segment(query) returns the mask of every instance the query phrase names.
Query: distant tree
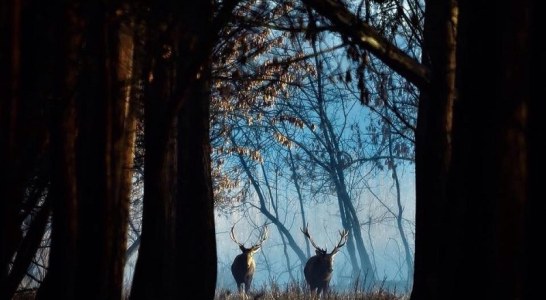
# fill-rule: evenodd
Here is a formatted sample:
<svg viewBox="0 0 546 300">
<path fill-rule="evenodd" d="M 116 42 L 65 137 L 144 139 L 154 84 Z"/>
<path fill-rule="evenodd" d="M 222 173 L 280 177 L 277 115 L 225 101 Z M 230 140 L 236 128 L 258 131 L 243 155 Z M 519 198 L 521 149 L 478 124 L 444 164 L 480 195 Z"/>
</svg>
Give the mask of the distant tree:
<svg viewBox="0 0 546 300">
<path fill-rule="evenodd" d="M 317 70 L 316 77 L 309 76 L 306 81 L 301 93 L 294 95 L 297 101 L 286 99 L 281 103 L 278 120 L 281 124 L 274 134 L 278 137 L 279 141 L 288 145 L 292 143 L 298 147 L 299 167 L 304 176 L 312 179 L 308 184 L 317 191 L 326 194 L 332 193 L 337 197 L 340 214 L 340 220 L 345 228 L 351 232 L 347 246 L 356 274 L 360 273 L 373 283 L 375 279 L 375 273 L 361 235 L 359 216 L 351 199 L 347 179 L 348 174 L 353 167 L 370 158 L 364 158 L 366 150 L 362 149 L 357 150 L 358 144 L 350 142 L 352 138 L 359 139 L 351 134 L 361 134 L 353 127 L 344 125 L 351 122 L 349 115 L 351 110 L 351 105 L 344 106 L 344 94 L 331 90 L 331 86 L 327 84 L 331 70 L 327 58 L 329 54 L 319 55 L 320 49 L 314 48 L 314 64 Z M 303 135 L 281 125 L 290 123 L 291 119 L 295 120 L 292 125 L 296 127 L 303 126 L 309 131 Z"/>
</svg>

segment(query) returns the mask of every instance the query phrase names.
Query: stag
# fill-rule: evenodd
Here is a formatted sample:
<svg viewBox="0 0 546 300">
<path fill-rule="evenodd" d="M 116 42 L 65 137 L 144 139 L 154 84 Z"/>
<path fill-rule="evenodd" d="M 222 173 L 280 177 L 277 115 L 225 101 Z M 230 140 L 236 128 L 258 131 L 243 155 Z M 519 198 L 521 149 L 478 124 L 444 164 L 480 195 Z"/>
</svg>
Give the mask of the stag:
<svg viewBox="0 0 546 300">
<path fill-rule="evenodd" d="M 230 237 L 239 247 L 242 253 L 236 256 L 232 264 L 231 268 L 232 274 L 236 282 L 239 293 L 243 293 L 243 283 L 244 285 L 244 293 L 247 294 L 250 288 L 252 281 L 255 269 L 255 262 L 253 256 L 261 247 L 262 243 L 267 239 L 267 227 L 266 225 L 262 231 L 261 236 L 257 243 L 256 243 L 249 248 L 247 248 L 235 238 L 234 229 L 234 225 L 231 229 Z"/>
<path fill-rule="evenodd" d="M 334 257 L 339 251 L 341 247 L 345 245 L 348 237 L 348 230 L 343 230 L 339 232 L 340 236 L 340 240 L 331 252 L 329 254 L 326 248 L 319 248 L 312 238 L 306 225 L 305 229 L 300 229 L 311 243 L 314 248 L 316 254 L 308 259 L 304 268 L 304 275 L 312 293 L 317 292 L 317 295 L 327 293 L 329 288 L 329 283 L 332 277 Z"/>
</svg>

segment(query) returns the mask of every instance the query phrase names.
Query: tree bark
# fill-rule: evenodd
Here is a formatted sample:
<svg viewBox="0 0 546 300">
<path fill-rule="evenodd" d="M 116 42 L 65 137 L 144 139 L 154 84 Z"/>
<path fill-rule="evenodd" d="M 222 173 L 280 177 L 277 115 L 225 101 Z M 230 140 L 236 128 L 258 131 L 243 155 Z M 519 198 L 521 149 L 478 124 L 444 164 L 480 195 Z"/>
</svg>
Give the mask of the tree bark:
<svg viewBox="0 0 546 300">
<path fill-rule="evenodd" d="M 528 141 L 528 193 L 528 201 L 525 207 L 524 260 L 523 299 L 531 299 L 541 293 L 542 277 L 537 276 L 544 268 L 544 260 L 539 259 L 543 256 L 540 236 L 544 233 L 541 225 L 543 218 L 543 213 L 546 209 L 546 203 L 543 196 L 544 180 L 544 171 L 546 167 L 546 145 L 543 140 L 545 131 L 544 118 L 546 111 L 543 100 L 546 90 L 542 74 L 546 61 L 544 54 L 546 48 L 543 42 L 543 38 L 546 33 L 542 21 L 542 10 L 538 9 L 538 1 L 528 1 L 529 15 L 529 27 L 526 32 L 529 36 L 528 44 L 529 48 L 529 74 L 534 74 L 529 76 L 529 92 L 528 127 L 527 137 Z M 524 30 L 519 34 L 526 34 Z"/>
<path fill-rule="evenodd" d="M 79 74 L 78 59 L 83 40 L 82 33 L 81 20 L 73 3 L 69 3 L 65 6 L 58 3 L 49 7 L 44 8 L 44 12 L 49 31 L 44 50 L 49 69 L 51 73 L 51 123 L 50 128 L 52 173 L 51 178 L 51 187 L 49 191 L 52 208 L 52 218 L 51 241 L 48 270 L 46 276 L 37 293 L 37 299 L 75 299 L 75 278 L 77 262 L 77 229 L 78 223 L 76 157 L 76 146 L 77 128 L 75 91 Z"/>
<path fill-rule="evenodd" d="M 455 40 L 457 28 L 457 10 L 456 1 L 426 1 L 424 37 L 423 63 L 431 69 L 431 80 L 429 88 L 421 89 L 421 93 L 419 103 L 415 150 L 416 154 L 416 223 L 415 258 L 415 271 L 412 299 L 438 299 L 445 296 L 439 289 L 440 277 L 444 266 L 440 263 L 445 260 L 445 251 L 451 237 L 445 234 L 445 229 L 450 220 L 446 219 L 447 192 L 446 188 L 451 159 L 452 110 L 455 97 Z"/>
<path fill-rule="evenodd" d="M 15 134 L 18 130 L 16 126 L 20 103 L 21 43 L 20 38 L 22 1 L 13 0 L 11 1 L 3 1 L 0 5 L 0 34 L 1 38 L 0 45 L 0 153 L 3 163 L 0 173 L 3 178 L 0 183 L 0 240 L 0 293 L 7 289 L 9 269 L 9 264 L 21 240 L 22 234 L 17 219 L 18 210 L 22 200 L 22 181 L 17 174 L 20 168 L 17 164 L 18 159 L 15 154 L 18 154 Z"/>
<path fill-rule="evenodd" d="M 475 298 L 524 299 L 525 261 L 526 257 L 524 240 L 526 228 L 525 209 L 529 204 L 529 168 L 533 162 L 529 160 L 528 116 L 531 99 L 530 88 L 530 66 L 535 63 L 530 60 L 530 1 L 517 1 L 505 0 L 492 5 L 473 1 L 460 1 L 460 27 L 458 43 L 458 74 L 457 83 L 459 94 L 454 112 L 453 151 L 452 167 L 448 181 L 447 225 L 444 234 L 450 241 L 443 244 L 445 255 L 439 262 L 442 267 L 440 289 L 445 293 L 450 290 L 448 299 L 460 299 L 464 294 L 460 286 L 476 291 Z M 488 10 L 487 16 L 479 13 Z"/>
<path fill-rule="evenodd" d="M 86 20 L 85 35 L 85 46 L 82 52 L 82 74 L 79 89 L 78 115 L 79 123 L 77 156 L 78 164 L 79 207 L 78 246 L 79 257 L 76 286 L 77 294 L 85 294 L 91 298 L 104 299 L 121 299 L 123 290 L 123 273 L 126 244 L 129 191 L 124 189 L 125 194 L 121 193 L 125 174 L 122 168 L 125 161 L 124 157 L 132 152 L 126 139 L 130 137 L 125 134 L 129 108 L 124 95 L 123 84 L 118 78 L 128 74 L 122 74 L 120 55 L 122 47 L 119 37 L 121 24 L 120 17 L 113 17 L 115 10 L 119 8 L 112 4 L 93 3 L 83 5 L 82 16 Z"/>
<path fill-rule="evenodd" d="M 149 24 L 147 43 L 148 54 L 152 55 L 153 65 L 144 68 L 143 74 L 154 74 L 145 87 L 144 111 L 144 142 L 145 146 L 144 179 L 144 192 L 141 241 L 130 296 L 131 300 L 144 299 L 174 299 L 173 275 L 174 271 L 174 235 L 175 215 L 174 197 L 176 189 L 176 127 L 177 122 L 176 118 L 168 118 L 170 114 L 167 110 L 168 104 L 172 97 L 174 65 L 172 55 L 162 56 L 162 46 L 173 47 L 174 43 L 173 30 L 160 31 L 159 27 L 165 16 L 161 14 L 159 8 L 154 7 L 151 13 L 151 20 Z"/>
<path fill-rule="evenodd" d="M 211 173 L 211 149 L 209 137 L 210 66 L 204 66 L 200 74 L 201 78 L 191 88 L 190 96 L 185 100 L 179 116 L 178 137 L 178 168 L 179 172 L 177 184 L 176 215 L 176 269 L 179 270 L 176 274 L 177 289 L 179 298 L 189 294 L 198 299 L 214 299 L 217 269 L 216 241 L 214 211 L 214 204 Z M 201 11 L 203 19 L 210 19 L 209 10 L 190 10 L 194 13 Z M 210 24 L 202 24 L 202 26 L 210 26 Z"/>
</svg>

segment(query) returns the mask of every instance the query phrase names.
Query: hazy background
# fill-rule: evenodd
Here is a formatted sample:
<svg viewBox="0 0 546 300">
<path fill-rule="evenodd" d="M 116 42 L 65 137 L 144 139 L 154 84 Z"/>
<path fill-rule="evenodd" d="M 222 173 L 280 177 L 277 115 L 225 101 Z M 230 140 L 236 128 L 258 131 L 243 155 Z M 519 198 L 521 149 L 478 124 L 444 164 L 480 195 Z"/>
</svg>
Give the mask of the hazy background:
<svg viewBox="0 0 546 300">
<path fill-rule="evenodd" d="M 217 210 L 216 215 L 218 262 L 218 275 L 217 288 L 237 290 L 230 268 L 235 256 L 241 253 L 237 244 L 232 241 L 229 236 L 230 229 L 234 224 L 237 238 L 248 247 L 258 239 L 259 231 L 253 226 L 267 222 L 266 218 L 248 203 L 243 205 L 240 211 L 227 214 Z M 377 273 L 378 278 L 390 281 L 407 281 L 400 236 L 392 220 L 387 219 L 382 222 L 362 227 L 366 245 Z M 269 238 L 263 243 L 262 248 L 254 257 L 256 261 L 256 270 L 252 286 L 257 288 L 271 285 L 272 282 L 284 285 L 291 281 L 287 271 L 283 244 L 274 225 L 269 225 Z M 337 203 L 333 200 L 328 203 L 308 203 L 306 207 L 310 233 L 318 245 L 331 251 L 339 239 L 338 230 L 342 229 Z M 401 173 L 402 201 L 406 218 L 413 222 L 415 214 L 415 183 L 413 165 L 404 166 Z M 335 289 L 352 288 L 355 280 L 351 275 L 350 261 L 345 247 L 336 255 L 331 286 Z M 366 217 L 375 218 L 382 215 L 385 209 L 370 192 L 366 192 L 359 199 L 355 199 L 362 221 L 368 221 Z M 304 235 L 299 231 L 302 227 L 298 204 L 294 202 L 291 205 L 292 209 L 286 212 L 285 224 L 301 246 L 305 246 Z M 374 189 L 376 195 L 388 202 L 392 202 L 395 197 L 391 178 L 388 174 L 374 178 L 370 184 Z M 303 267 L 294 253 L 288 248 L 296 279 L 303 283 Z M 414 227 L 407 228 L 413 252 L 414 240 Z"/>
</svg>

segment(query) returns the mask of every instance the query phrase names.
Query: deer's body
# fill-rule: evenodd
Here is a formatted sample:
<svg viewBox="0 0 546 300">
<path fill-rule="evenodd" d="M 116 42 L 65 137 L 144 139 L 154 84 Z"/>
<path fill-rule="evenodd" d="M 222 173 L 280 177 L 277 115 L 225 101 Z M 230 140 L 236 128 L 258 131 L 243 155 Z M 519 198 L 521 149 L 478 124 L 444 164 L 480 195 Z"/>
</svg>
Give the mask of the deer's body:
<svg viewBox="0 0 546 300">
<path fill-rule="evenodd" d="M 304 268 L 304 274 L 307 282 L 312 292 L 316 290 L 319 295 L 322 292 L 327 293 L 333 270 L 333 260 L 331 260 L 327 257 L 318 254 L 309 258 Z"/>
<path fill-rule="evenodd" d="M 317 295 L 323 294 L 328 292 L 330 280 L 331 280 L 333 269 L 334 256 L 339 252 L 339 249 L 347 242 L 348 233 L 346 230 L 340 231 L 340 241 L 329 254 L 325 249 L 318 247 L 312 239 L 306 226 L 305 230 L 301 230 L 309 240 L 315 249 L 315 255 L 309 258 L 304 267 L 304 275 L 307 283 L 312 293 L 316 291 Z"/>
<path fill-rule="evenodd" d="M 264 227 L 260 240 L 255 244 L 247 249 L 242 243 L 238 242 L 235 236 L 233 231 L 235 227 L 232 227 L 230 236 L 233 241 L 238 244 L 240 249 L 242 253 L 236 256 L 231 266 L 231 271 L 237 285 L 239 293 L 243 293 L 247 294 L 250 289 L 254 274 L 256 265 L 253 256 L 261 247 L 262 243 L 267 239 L 267 227 Z"/>
<path fill-rule="evenodd" d="M 251 248 L 248 249 L 243 247 L 239 247 L 243 253 L 236 256 L 231 266 L 231 271 L 234 278 L 236 282 L 239 292 L 242 292 L 244 283 L 244 290 L 247 294 L 250 288 L 255 270 L 255 262 L 253 258 Z"/>
</svg>

